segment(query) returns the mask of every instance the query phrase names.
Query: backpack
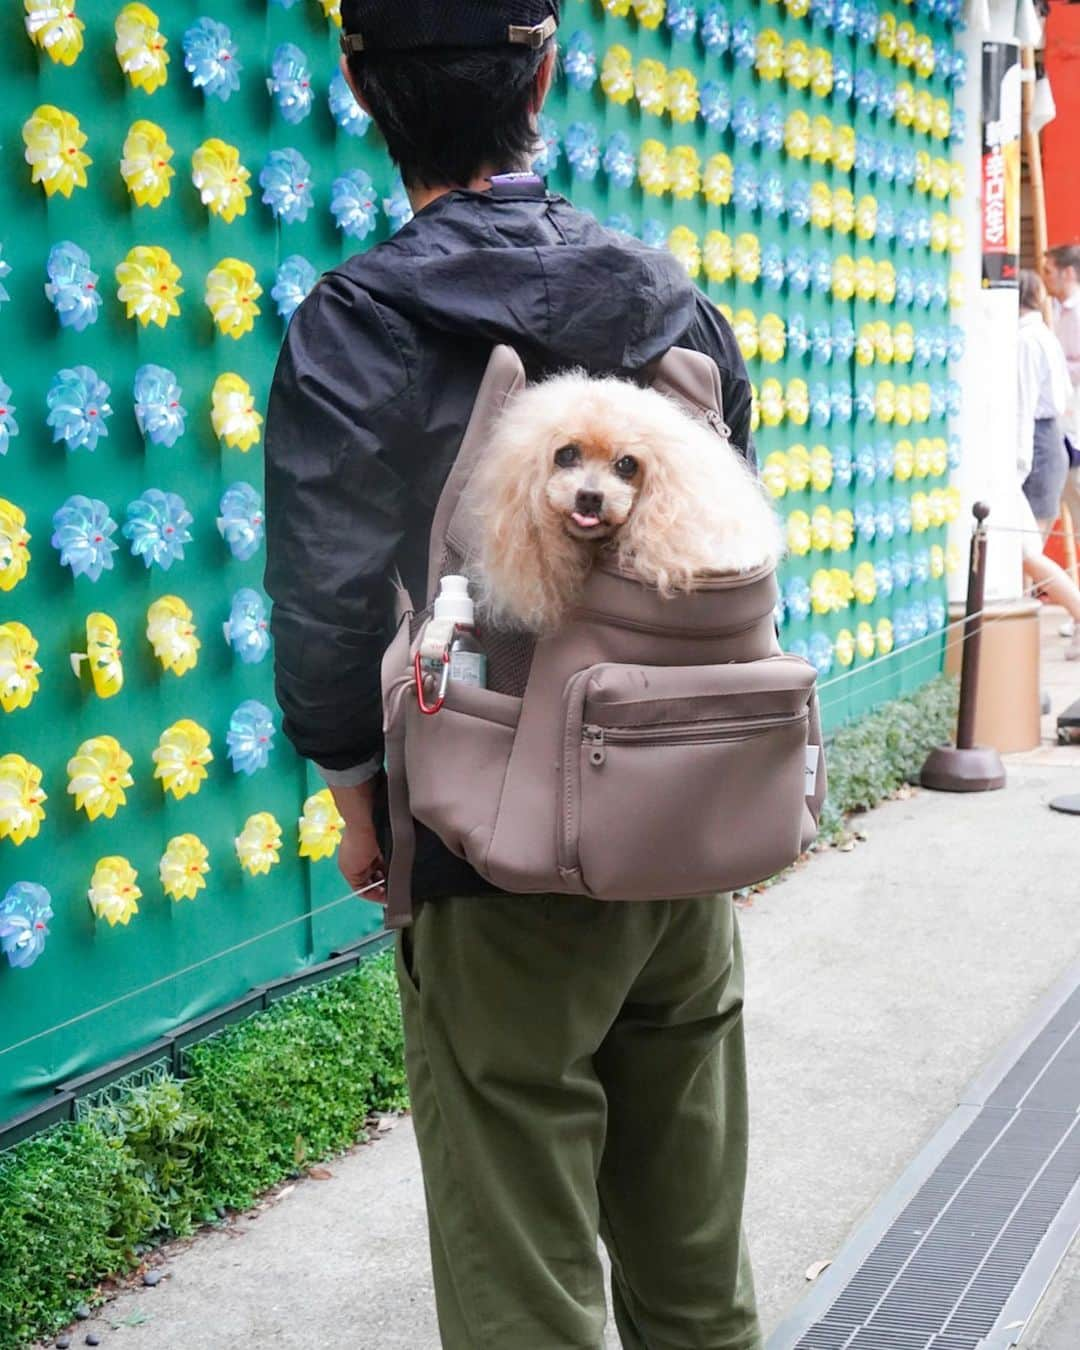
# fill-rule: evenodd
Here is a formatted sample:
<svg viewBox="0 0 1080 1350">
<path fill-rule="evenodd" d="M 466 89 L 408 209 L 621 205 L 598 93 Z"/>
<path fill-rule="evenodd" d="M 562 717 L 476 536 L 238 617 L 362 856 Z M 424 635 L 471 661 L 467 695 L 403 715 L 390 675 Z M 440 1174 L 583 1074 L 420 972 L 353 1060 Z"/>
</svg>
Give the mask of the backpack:
<svg viewBox="0 0 1080 1350">
<path fill-rule="evenodd" d="M 442 576 L 467 572 L 474 529 L 463 493 L 505 402 L 526 384 L 525 370 L 515 350 L 500 345 L 491 357 L 457 458 L 440 497 L 431 532 L 427 608 L 418 612 L 399 586 L 399 628 L 382 666 L 388 797 L 392 844 L 387 883 L 387 925 L 397 929 L 411 923 L 415 818 L 433 830 L 448 848 L 499 889 L 512 893 L 560 893 L 613 901 L 671 899 L 736 890 L 767 879 L 792 864 L 816 837 L 826 778 L 813 666 L 780 650 L 773 616 L 778 594 L 774 569 L 705 578 L 695 591 L 669 598 L 599 560 L 570 619 L 550 635 L 484 630 L 488 688 L 449 681 L 442 710 L 428 716 L 421 710 L 415 671 L 417 653 Z M 725 435 L 720 374 L 710 357 L 674 348 L 651 371 L 653 388 L 678 400 Z"/>
</svg>

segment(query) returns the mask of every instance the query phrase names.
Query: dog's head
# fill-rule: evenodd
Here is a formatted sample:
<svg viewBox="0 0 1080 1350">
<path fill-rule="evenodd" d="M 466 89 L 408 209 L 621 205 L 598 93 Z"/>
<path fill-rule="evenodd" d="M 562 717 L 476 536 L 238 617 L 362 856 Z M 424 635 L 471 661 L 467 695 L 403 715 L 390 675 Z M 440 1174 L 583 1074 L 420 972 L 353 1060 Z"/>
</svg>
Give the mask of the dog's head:
<svg viewBox="0 0 1080 1350">
<path fill-rule="evenodd" d="M 646 472 L 640 446 L 616 435 L 592 435 L 583 430 L 572 439 L 558 446 L 551 455 L 545 494 L 546 502 L 557 514 L 563 529 L 574 539 L 591 543 L 607 541 L 627 522 L 643 485 Z"/>
</svg>

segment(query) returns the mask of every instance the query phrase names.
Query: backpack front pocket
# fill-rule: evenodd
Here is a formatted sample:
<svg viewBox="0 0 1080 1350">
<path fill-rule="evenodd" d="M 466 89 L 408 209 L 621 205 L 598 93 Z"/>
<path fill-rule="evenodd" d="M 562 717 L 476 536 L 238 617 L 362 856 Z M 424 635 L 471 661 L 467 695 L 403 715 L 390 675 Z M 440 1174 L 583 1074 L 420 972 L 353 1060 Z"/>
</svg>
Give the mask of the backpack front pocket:
<svg viewBox="0 0 1080 1350">
<path fill-rule="evenodd" d="M 695 667 L 595 666 L 575 676 L 566 688 L 559 822 L 559 870 L 565 878 L 579 877 L 587 893 L 603 899 L 667 899 L 735 889 L 772 877 L 799 856 L 805 816 L 806 748 L 815 671 L 798 658 L 780 656 L 748 663 Z"/>
</svg>

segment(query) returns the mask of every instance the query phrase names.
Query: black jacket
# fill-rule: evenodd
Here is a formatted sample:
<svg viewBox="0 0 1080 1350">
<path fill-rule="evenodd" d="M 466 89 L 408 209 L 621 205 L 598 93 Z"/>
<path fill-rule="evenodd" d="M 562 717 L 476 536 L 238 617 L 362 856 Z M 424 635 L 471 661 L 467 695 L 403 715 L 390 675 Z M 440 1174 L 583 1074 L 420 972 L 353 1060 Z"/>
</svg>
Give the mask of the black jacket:
<svg viewBox="0 0 1080 1350">
<path fill-rule="evenodd" d="M 340 780 L 381 756 L 380 662 L 393 628 L 390 577 L 397 568 L 418 604 L 424 600 L 429 536 L 435 505 L 457 452 L 493 344 L 508 343 L 519 351 L 531 376 L 574 365 L 596 373 L 634 374 L 677 344 L 712 355 L 723 377 L 726 416 L 735 443 L 750 455 L 750 385 L 731 329 L 670 256 L 600 227 L 593 218 L 529 181 L 486 192 L 454 191 L 436 200 L 394 237 L 326 274 L 292 319 L 271 390 L 266 430 L 267 590 L 273 601 L 276 686 L 286 734 L 300 753 Z M 472 872 L 428 836 L 419 840 L 415 889 L 418 898 L 483 889 Z"/>
</svg>

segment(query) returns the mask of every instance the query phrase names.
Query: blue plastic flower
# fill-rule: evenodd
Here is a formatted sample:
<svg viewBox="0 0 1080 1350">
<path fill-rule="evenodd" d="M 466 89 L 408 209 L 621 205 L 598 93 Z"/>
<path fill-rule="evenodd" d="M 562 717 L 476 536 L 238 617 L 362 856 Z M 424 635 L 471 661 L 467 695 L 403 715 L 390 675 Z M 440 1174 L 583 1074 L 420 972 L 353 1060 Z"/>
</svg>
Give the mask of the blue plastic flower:
<svg viewBox="0 0 1080 1350">
<path fill-rule="evenodd" d="M 54 244 L 50 251 L 47 262 L 48 281 L 45 286 L 45 293 L 57 312 L 61 325 L 81 332 L 96 321 L 103 300 L 97 288 L 98 274 L 91 269 L 89 254 L 69 240 Z"/>
<path fill-rule="evenodd" d="M 946 312 L 950 306 L 948 279 L 943 275 L 936 275 L 933 282 L 933 299 L 935 306 Z"/>
<path fill-rule="evenodd" d="M 49 934 L 48 923 L 53 917 L 50 894 L 44 886 L 26 881 L 12 884 L 0 902 L 0 951 L 7 959 L 11 968 L 26 969 L 33 965 L 42 954 Z"/>
<path fill-rule="evenodd" d="M 833 354 L 833 343 L 831 327 L 827 321 L 819 321 L 814 324 L 811 331 L 811 343 L 812 359 L 816 364 L 827 365 L 831 362 Z"/>
<path fill-rule="evenodd" d="M 786 272 L 789 289 L 796 293 L 806 292 L 810 284 L 810 264 L 808 256 L 804 250 L 796 248 L 791 250 L 787 255 L 786 264 Z"/>
<path fill-rule="evenodd" d="M 833 321 L 832 330 L 833 356 L 837 362 L 844 363 L 850 360 L 854 352 L 856 341 L 856 335 L 854 326 L 851 320 L 844 316 L 840 316 Z"/>
<path fill-rule="evenodd" d="M 887 480 L 893 477 L 895 453 L 891 439 L 887 436 L 879 439 L 875 449 L 878 479 Z"/>
<path fill-rule="evenodd" d="M 961 326 L 953 324 L 943 331 L 945 342 L 945 357 L 952 362 L 958 362 L 963 359 L 966 348 L 966 332 Z"/>
<path fill-rule="evenodd" d="M 6 455 L 8 450 L 11 439 L 19 434 L 19 427 L 14 415 L 16 410 L 11 401 L 11 389 L 0 377 L 0 456 Z"/>
<path fill-rule="evenodd" d="M 915 281 L 913 273 L 907 268 L 902 268 L 897 271 L 896 280 L 896 293 L 895 304 L 900 307 L 910 307 L 914 299 Z"/>
<path fill-rule="evenodd" d="M 781 175 L 774 171 L 766 174 L 761 180 L 759 194 L 760 206 L 764 213 L 771 218 L 776 219 L 783 215 L 785 208 L 784 182 Z"/>
<path fill-rule="evenodd" d="M 835 19 L 835 0 L 811 0 L 810 12 L 813 21 L 820 26 L 829 29 L 833 26 Z"/>
<path fill-rule="evenodd" d="M 908 146 L 900 148 L 897 153 L 895 176 L 895 181 L 903 186 L 911 186 L 914 182 L 916 171 L 916 157 L 914 149 Z"/>
<path fill-rule="evenodd" d="M 849 487 L 853 479 L 854 473 L 853 460 L 850 447 L 843 445 L 833 446 L 833 481 L 835 486 L 845 489 Z M 849 415 L 847 420 L 851 420 Z"/>
<path fill-rule="evenodd" d="M 856 417 L 861 421 L 873 421 L 876 415 L 876 387 L 873 381 L 862 381 L 856 389 L 855 398 Z"/>
<path fill-rule="evenodd" d="M 182 392 L 175 375 L 172 371 L 154 364 L 145 364 L 136 371 L 133 390 L 134 412 L 140 432 L 154 444 L 172 447 L 185 431 L 186 411 L 180 402 Z"/>
<path fill-rule="evenodd" d="M 642 229 L 642 240 L 648 247 L 656 249 L 663 249 L 667 247 L 668 229 L 664 223 L 655 219 L 649 219 L 644 222 Z"/>
<path fill-rule="evenodd" d="M 217 521 L 218 531 L 227 544 L 234 558 L 243 561 L 249 560 L 261 546 L 264 536 L 264 517 L 262 500 L 256 489 L 246 482 L 241 481 L 233 484 L 225 490 L 220 502 L 220 515 Z"/>
<path fill-rule="evenodd" d="M 741 97 L 735 104 L 732 117 L 732 125 L 736 138 L 741 144 L 749 147 L 757 144 L 760 137 L 760 121 L 756 105 L 749 97 Z"/>
<path fill-rule="evenodd" d="M 954 471 L 959 469 L 963 459 L 962 444 L 960 438 L 954 436 L 949 439 L 948 446 L 948 464 L 950 469 Z"/>
<path fill-rule="evenodd" d="M 787 325 L 787 349 L 790 355 L 796 358 L 800 358 L 806 355 L 810 346 L 810 339 L 805 318 L 801 313 L 792 316 Z"/>
<path fill-rule="evenodd" d="M 732 30 L 731 45 L 736 65 L 743 67 L 753 66 L 756 56 L 756 33 L 753 21 L 746 17 L 742 17 L 736 21 Z"/>
<path fill-rule="evenodd" d="M 854 400 L 850 387 L 846 385 L 838 385 L 831 388 L 830 395 L 833 422 L 843 426 L 853 420 L 854 412 Z M 834 460 L 834 481 L 836 481 L 835 466 Z"/>
<path fill-rule="evenodd" d="M 877 534 L 879 539 L 885 541 L 891 540 L 895 530 L 895 523 L 893 513 L 888 503 L 884 502 L 877 506 Z"/>
<path fill-rule="evenodd" d="M 103 571 L 113 569 L 113 556 L 119 547 L 112 537 L 119 526 L 110 516 L 106 502 L 73 494 L 53 515 L 54 532 L 51 539 L 51 545 L 60 552 L 60 565 L 70 567 L 74 576 L 86 575 L 92 582 L 98 581 Z"/>
<path fill-rule="evenodd" d="M 275 282 L 270 294 L 276 303 L 279 316 L 287 323 L 296 309 L 311 291 L 318 280 L 318 273 L 312 264 L 301 255 L 292 255 L 281 262 L 277 270 Z"/>
<path fill-rule="evenodd" d="M 122 529 L 123 536 L 128 539 L 133 556 L 142 558 L 147 568 L 156 564 L 167 571 L 173 562 L 184 558 L 184 544 L 191 542 L 192 536 L 188 528 L 194 521 L 183 500 L 178 494 L 150 488 L 128 505 L 126 522 Z"/>
<path fill-rule="evenodd" d="M 895 218 L 892 206 L 889 202 L 880 202 L 878 208 L 876 227 L 876 237 L 884 242 L 890 242 L 894 239 L 896 232 Z"/>
<path fill-rule="evenodd" d="M 331 210 L 338 228 L 348 236 L 363 240 L 376 228 L 379 208 L 378 197 L 370 175 L 361 169 L 354 169 L 334 180 L 332 189 Z"/>
<path fill-rule="evenodd" d="M 833 642 L 827 635 L 821 632 L 817 632 L 811 635 L 809 643 L 809 658 L 820 676 L 828 675 L 833 666 Z"/>
<path fill-rule="evenodd" d="M 787 609 L 791 619 L 795 621 L 803 621 L 808 618 L 811 610 L 811 594 L 809 585 L 804 578 L 796 576 L 791 578 L 787 583 L 784 592 Z"/>
<path fill-rule="evenodd" d="M 930 631 L 940 631 L 946 627 L 947 619 L 947 611 L 944 599 L 939 596 L 932 596 L 928 602 L 927 607 L 927 618 Z"/>
<path fill-rule="evenodd" d="M 348 135 L 359 138 L 365 135 L 372 123 L 371 117 L 360 106 L 342 73 L 338 71 L 333 77 L 329 85 L 328 101 L 330 112 L 337 126 Z"/>
<path fill-rule="evenodd" d="M 962 390 L 958 381 L 950 380 L 943 386 L 939 384 L 931 385 L 931 400 L 932 416 L 939 418 L 943 416 L 955 417 L 959 415 L 962 409 Z"/>
<path fill-rule="evenodd" d="M 184 34 L 185 67 L 190 74 L 195 88 L 201 88 L 205 94 L 226 101 L 239 87 L 239 75 L 243 67 L 237 57 L 237 50 L 228 27 L 208 17 L 201 17 Z"/>
<path fill-rule="evenodd" d="M 93 451 L 101 437 L 109 435 L 106 420 L 113 414 L 108 402 L 110 388 L 92 368 L 82 365 L 59 371 L 52 381 L 47 397 L 49 412 L 45 423 L 53 429 L 53 442 L 64 441 L 70 451 L 83 448 Z"/>
<path fill-rule="evenodd" d="M 733 181 L 733 194 L 736 205 L 743 211 L 751 212 L 757 209 L 759 197 L 759 188 L 756 169 L 751 161 L 740 163 L 735 167 Z"/>
<path fill-rule="evenodd" d="M 890 141 L 879 141 L 877 147 L 877 171 L 880 178 L 887 183 L 891 183 L 896 179 L 897 165 L 897 149 Z M 879 204 L 879 213 L 881 208 Z"/>
<path fill-rule="evenodd" d="M 935 72 L 938 77 L 947 80 L 952 80 L 953 64 L 953 49 L 951 43 L 943 39 L 934 44 L 934 59 Z"/>
<path fill-rule="evenodd" d="M 894 554 L 891 559 L 891 568 L 895 586 L 901 589 L 909 588 L 912 580 L 913 572 L 911 560 L 907 552 L 902 550 Z"/>
<path fill-rule="evenodd" d="M 856 32 L 860 41 L 872 44 L 876 42 L 879 18 L 876 0 L 858 0 L 856 7 Z"/>
<path fill-rule="evenodd" d="M 838 35 L 849 36 L 854 33 L 856 25 L 856 11 L 854 0 L 837 0 L 834 12 L 834 28 Z"/>
<path fill-rule="evenodd" d="M 877 92 L 877 109 L 879 118 L 889 122 L 894 118 L 896 106 L 896 94 L 895 87 L 888 75 L 882 75 L 878 81 Z"/>
<path fill-rule="evenodd" d="M 909 611 L 911 625 L 914 639 L 918 640 L 928 635 L 930 626 L 929 615 L 926 603 L 918 599 L 911 607 Z"/>
<path fill-rule="evenodd" d="M 795 639 L 788 643 L 786 649 L 789 654 L 809 662 L 810 657 L 808 643 L 803 639 Z"/>
<path fill-rule="evenodd" d="M 731 44 L 732 36 L 730 23 L 725 5 L 718 0 L 711 0 L 704 11 L 701 22 L 701 36 L 703 44 L 708 52 L 715 55 L 724 53 Z"/>
<path fill-rule="evenodd" d="M 579 30 L 571 36 L 564 59 L 564 66 L 569 83 L 576 89 L 587 90 L 591 89 L 597 78 L 597 59 L 595 45 L 592 37 L 587 31 Z"/>
<path fill-rule="evenodd" d="M 630 237 L 635 237 L 635 226 L 633 218 L 627 213 L 617 213 L 609 216 L 604 222 L 605 228 Z"/>
<path fill-rule="evenodd" d="M 892 513 L 896 528 L 901 534 L 907 535 L 911 533 L 913 524 L 910 500 L 906 497 L 896 497 L 892 504 Z"/>
<path fill-rule="evenodd" d="M 860 109 L 868 114 L 873 113 L 877 107 L 878 97 L 878 88 L 876 76 L 872 70 L 863 67 L 855 74 L 854 89 L 854 96 L 856 104 Z"/>
<path fill-rule="evenodd" d="M 382 203 L 384 212 L 390 224 L 391 233 L 396 233 L 413 219 L 414 214 L 412 206 L 400 174 L 395 179 L 389 198 L 384 198 Z"/>
<path fill-rule="evenodd" d="M 270 649 L 269 625 L 265 601 L 260 594 L 249 588 L 242 588 L 236 592 L 231 603 L 230 616 L 224 627 L 225 638 L 244 664 L 258 664 L 265 658 Z"/>
<path fill-rule="evenodd" d="M 2 253 L 3 246 L 0 243 L 0 307 L 6 302 L 10 300 L 10 296 L 7 290 L 2 283 L 6 277 L 10 275 L 12 269 L 8 263 L 3 260 Z"/>
<path fill-rule="evenodd" d="M 877 595 L 877 599 L 887 599 L 892 595 L 894 587 L 892 570 L 888 560 L 883 559 L 876 563 L 874 567 Z M 889 526 L 891 531 L 891 513 L 889 519 Z"/>
<path fill-rule="evenodd" d="M 539 177 L 547 177 L 557 168 L 561 152 L 558 124 L 550 117 L 542 114 L 539 119 L 538 127 L 540 139 L 540 147 L 532 162 L 532 169 Z"/>
<path fill-rule="evenodd" d="M 832 287 L 832 260 L 827 250 L 821 249 L 813 253 L 810 260 L 811 274 L 811 282 L 815 291 L 822 294 L 828 294 Z"/>
<path fill-rule="evenodd" d="M 831 422 L 832 408 L 830 391 L 828 385 L 823 383 L 815 383 L 810 390 L 811 410 L 811 420 L 813 425 L 820 427 L 828 426 Z"/>
<path fill-rule="evenodd" d="M 864 134 L 857 137 L 854 163 L 856 173 L 872 178 L 877 174 L 877 144 L 874 138 Z"/>
<path fill-rule="evenodd" d="M 777 598 L 773 612 L 774 623 L 778 629 L 783 627 L 788 621 L 787 607 L 785 597 L 783 591 L 778 591 Z"/>
<path fill-rule="evenodd" d="M 711 129 L 719 133 L 726 131 L 731 122 L 732 114 L 732 101 L 728 87 L 710 79 L 702 85 L 700 91 L 700 109 L 702 118 Z"/>
<path fill-rule="evenodd" d="M 925 272 L 921 272 L 916 275 L 914 291 L 914 299 L 917 306 L 924 309 L 929 309 L 934 297 L 934 287 L 933 278 Z"/>
<path fill-rule="evenodd" d="M 625 189 L 633 185 L 637 172 L 637 163 L 634 148 L 626 133 L 618 131 L 611 136 L 603 157 L 603 167 L 612 185 Z"/>
<path fill-rule="evenodd" d="M 904 209 L 897 215 L 897 237 L 900 244 L 910 250 L 915 246 L 918 229 L 918 220 L 915 212 L 910 209 Z"/>
<path fill-rule="evenodd" d="M 691 41 L 697 31 L 698 17 L 696 0 L 668 0 L 666 21 L 673 38 L 677 41 Z"/>
<path fill-rule="evenodd" d="M 287 10 L 291 9 L 297 2 L 297 0 L 274 0 L 274 3 L 276 3 Z"/>
<path fill-rule="evenodd" d="M 782 247 L 777 243 L 770 243 L 765 246 L 761 255 L 760 274 L 763 285 L 769 290 L 778 291 L 783 288 L 785 277 L 785 265 Z"/>
<path fill-rule="evenodd" d="M 927 367 L 932 361 L 932 344 L 929 334 L 925 329 L 915 333 L 914 340 L 914 364 L 918 367 Z"/>
<path fill-rule="evenodd" d="M 809 183 L 803 179 L 794 179 L 788 183 L 786 202 L 786 208 L 788 219 L 793 226 L 802 227 L 808 223 L 810 215 L 810 192 Z"/>
<path fill-rule="evenodd" d="M 956 88 L 961 88 L 966 84 L 968 75 L 967 54 L 961 50 L 954 50 L 949 76 L 949 78 Z M 955 120 L 956 112 L 953 113 Z"/>
<path fill-rule="evenodd" d="M 876 517 L 874 505 L 866 500 L 857 504 L 854 511 L 855 526 L 858 537 L 861 541 L 868 543 L 873 541 L 876 533 Z"/>
<path fill-rule="evenodd" d="M 273 716 L 269 708 L 257 700 L 246 700 L 235 709 L 231 717 L 226 738 L 228 750 L 234 773 L 249 775 L 267 767 L 274 740 L 275 730 Z"/>
<path fill-rule="evenodd" d="M 851 66 L 845 57 L 837 55 L 834 59 L 833 72 L 833 97 L 843 103 L 853 98 L 854 92 L 854 77 Z"/>
<path fill-rule="evenodd" d="M 311 73 L 306 54 L 293 43 L 282 43 L 275 50 L 271 65 L 271 75 L 267 82 L 267 87 L 274 99 L 283 118 L 290 124 L 297 124 L 305 119 L 311 112 L 314 98 Z"/>
<path fill-rule="evenodd" d="M 928 549 L 918 549 L 912 557 L 912 575 L 915 582 L 924 583 L 929 580 L 930 572 L 930 558 Z"/>
<path fill-rule="evenodd" d="M 930 244 L 932 236 L 932 224 L 930 215 L 927 213 L 920 213 L 917 218 L 916 239 L 919 246 L 925 247 Z"/>
<path fill-rule="evenodd" d="M 911 617 L 911 610 L 906 606 L 898 608 L 894 613 L 893 618 L 894 641 L 897 648 L 901 648 L 907 645 L 913 640 L 914 632 Z"/>
<path fill-rule="evenodd" d="M 961 146 L 966 142 L 967 127 L 966 111 L 962 108 L 955 108 L 953 112 L 950 136 L 951 143 L 956 146 Z"/>
<path fill-rule="evenodd" d="M 784 111 L 782 105 L 778 102 L 770 102 L 761 114 L 759 124 L 761 144 L 770 150 L 777 151 L 782 147 L 784 136 Z"/>
<path fill-rule="evenodd" d="M 270 152 L 260 174 L 259 183 L 263 190 L 262 200 L 271 210 L 275 217 L 289 223 L 304 222 L 313 205 L 311 185 L 311 166 L 297 150 L 289 148 Z"/>
<path fill-rule="evenodd" d="M 595 178 L 600 166 L 601 153 L 599 131 L 592 122 L 574 122 L 565 130 L 564 143 L 566 155 L 574 176 L 584 181 L 591 181 Z"/>
</svg>

